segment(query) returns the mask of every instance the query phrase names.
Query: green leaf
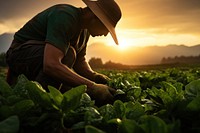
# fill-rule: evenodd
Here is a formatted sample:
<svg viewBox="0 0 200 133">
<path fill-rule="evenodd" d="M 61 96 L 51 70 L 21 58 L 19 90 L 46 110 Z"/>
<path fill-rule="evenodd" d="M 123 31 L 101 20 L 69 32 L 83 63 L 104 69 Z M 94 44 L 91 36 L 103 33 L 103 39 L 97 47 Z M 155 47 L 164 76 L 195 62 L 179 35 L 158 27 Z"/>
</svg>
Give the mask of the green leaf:
<svg viewBox="0 0 200 133">
<path fill-rule="evenodd" d="M 86 109 L 88 109 L 85 113 L 84 120 L 86 124 L 97 124 L 97 123 L 102 121 L 102 117 L 98 111 L 94 108 L 93 107 L 89 107 Z"/>
<path fill-rule="evenodd" d="M 122 120 L 120 125 L 119 128 L 119 133 L 145 133 L 144 130 L 133 120 L 126 119 Z"/>
<path fill-rule="evenodd" d="M 144 133 L 168 133 L 168 128 L 166 124 L 163 120 L 158 117 L 154 116 L 149 116 L 145 115 L 141 117 L 139 122 L 141 123 L 139 124 L 141 128 L 144 128 L 142 129 L 146 132 Z"/>
<path fill-rule="evenodd" d="M 32 100 L 23 100 L 15 104 L 12 108 L 15 113 L 15 114 L 22 115 L 24 114 L 22 113 L 27 113 L 33 106 L 34 108 L 34 104 Z"/>
<path fill-rule="evenodd" d="M 39 83 L 33 81 L 29 81 L 26 85 L 27 86 L 25 86 L 28 91 L 28 93 L 30 97 L 33 101 L 35 104 L 39 104 L 42 107 L 47 109 L 52 108 L 51 98 L 50 97 L 42 87 Z"/>
<path fill-rule="evenodd" d="M 122 121 L 120 120 L 122 119 L 117 118 L 113 118 L 115 119 L 112 119 L 106 122 L 109 124 L 113 124 L 120 125 Z"/>
<path fill-rule="evenodd" d="M 116 115 L 117 118 L 121 118 L 122 119 L 125 115 L 125 107 L 122 101 L 118 100 L 116 100 L 113 105 Z"/>
<path fill-rule="evenodd" d="M 18 78 L 17 83 L 13 89 L 13 90 L 15 93 L 15 94 L 20 96 L 21 97 L 29 99 L 30 98 L 28 94 L 28 90 L 26 88 L 26 84 L 30 81 L 23 75 L 19 75 Z"/>
<path fill-rule="evenodd" d="M 141 116 L 145 114 L 145 112 L 143 111 L 145 111 L 141 104 L 137 102 L 135 104 L 132 102 L 128 102 L 126 105 L 126 118 L 129 119 L 133 119 L 133 120 L 137 119 Z"/>
<path fill-rule="evenodd" d="M 82 121 L 80 122 L 79 122 L 75 124 L 71 127 L 72 133 L 74 129 L 76 131 L 77 130 L 84 129 L 85 127 L 85 123 L 86 122 Z"/>
<path fill-rule="evenodd" d="M 82 94 L 86 92 L 86 86 L 84 85 L 80 85 L 82 86 L 79 86 L 75 88 L 73 88 L 63 94 L 63 100 L 61 104 L 62 110 L 65 112 L 69 112 L 70 110 L 74 110 L 76 108 L 80 105 L 80 100 L 82 96 Z"/>
<path fill-rule="evenodd" d="M 24 98 L 21 97 L 16 95 L 12 95 L 8 97 L 7 96 L 7 101 L 9 105 L 12 105 L 24 99 Z"/>
<path fill-rule="evenodd" d="M 107 133 L 93 126 L 89 125 L 88 124 L 85 128 L 85 133 Z"/>
<path fill-rule="evenodd" d="M 101 115 L 102 115 L 104 120 L 107 121 L 112 120 L 110 119 L 116 118 L 116 116 L 115 111 L 113 106 L 109 104 L 107 104 L 99 108 L 99 111 Z"/>
<path fill-rule="evenodd" d="M 6 81 L 1 78 L 0 79 L 0 93 L 2 96 L 7 97 L 13 94 L 13 92 L 11 88 Z"/>
<path fill-rule="evenodd" d="M 58 107 L 61 107 L 62 99 L 63 101 L 63 96 L 61 92 L 55 88 L 51 86 L 48 86 L 48 88 L 50 92 L 50 96 Z"/>
<path fill-rule="evenodd" d="M 185 94 L 186 98 L 191 99 L 193 99 L 200 96 L 200 79 L 193 81 L 186 85 L 185 88 Z"/>
<path fill-rule="evenodd" d="M 95 102 L 91 100 L 91 98 L 87 93 L 83 93 L 81 98 L 80 101 L 80 105 L 86 107 L 93 106 Z"/>
<path fill-rule="evenodd" d="M 122 95 L 126 93 L 120 89 L 117 89 L 114 95 L 114 96 L 117 95 Z"/>
<path fill-rule="evenodd" d="M 147 89 L 146 92 L 153 102 L 160 104 L 164 103 L 163 102 L 161 98 L 159 97 L 159 93 L 160 94 L 158 89 L 154 87 L 151 88 L 153 89 Z"/>
<path fill-rule="evenodd" d="M 167 82 L 162 82 L 163 85 L 165 90 L 169 95 L 171 98 L 176 98 L 176 97 L 178 93 L 175 87 L 171 84 Z"/>
<path fill-rule="evenodd" d="M 3 121 L 1 122 L 0 123 L 0 132 L 3 133 L 17 133 L 19 130 L 19 122 L 20 124 L 18 117 L 16 116 L 11 116 L 9 117 Z"/>
<path fill-rule="evenodd" d="M 193 99 L 187 106 L 187 108 L 188 110 L 197 112 L 200 111 L 200 97 L 197 97 Z"/>
<path fill-rule="evenodd" d="M 167 108 L 169 106 L 173 103 L 173 99 L 172 98 L 168 93 L 161 89 L 157 90 L 160 92 L 158 94 L 160 95 L 158 95 L 162 100 L 164 104 Z"/>
<path fill-rule="evenodd" d="M 182 93 L 184 91 L 182 89 L 184 85 L 182 84 L 184 83 L 177 82 L 172 85 L 176 88 L 176 89 L 178 93 Z"/>
<path fill-rule="evenodd" d="M 147 92 L 151 98 L 153 102 L 154 102 L 158 103 L 167 107 L 171 105 L 173 102 L 173 100 L 169 93 L 167 92 L 163 89 L 158 89 L 154 87 L 150 90 L 149 88 L 147 91 Z"/>
<path fill-rule="evenodd" d="M 137 99 L 136 100 L 140 97 L 142 90 L 140 87 L 134 86 L 130 88 L 127 92 L 127 96 L 131 97 L 132 96 L 135 98 L 133 99 Z"/>
</svg>

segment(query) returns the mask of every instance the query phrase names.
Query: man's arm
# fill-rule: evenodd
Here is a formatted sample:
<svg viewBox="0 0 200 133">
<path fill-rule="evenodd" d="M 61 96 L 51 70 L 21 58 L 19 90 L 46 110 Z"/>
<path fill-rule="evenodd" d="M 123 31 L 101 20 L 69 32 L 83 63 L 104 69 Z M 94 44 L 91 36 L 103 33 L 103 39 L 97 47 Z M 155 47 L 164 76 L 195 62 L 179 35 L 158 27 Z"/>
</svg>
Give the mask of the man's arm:
<svg viewBox="0 0 200 133">
<path fill-rule="evenodd" d="M 94 82 L 79 75 L 67 67 L 66 65 L 62 64 L 62 62 L 61 61 L 64 56 L 63 52 L 57 48 L 52 45 L 47 43 L 45 47 L 44 56 L 43 68 L 45 73 L 53 77 L 58 80 L 62 81 L 64 83 L 68 84 L 72 86 L 85 85 L 87 85 L 87 93 L 92 97 L 90 98 L 95 99 L 97 104 L 102 105 L 107 103 L 111 103 L 113 102 L 113 98 L 112 94 L 116 93 L 115 92 L 115 90 L 105 85 L 99 84 L 94 83 Z"/>
<path fill-rule="evenodd" d="M 84 84 L 88 86 L 89 88 L 95 83 L 81 76 L 74 72 L 61 62 L 61 61 L 64 56 L 63 52 L 57 48 L 52 45 L 47 43 L 45 47 L 44 56 L 43 68 L 44 72 L 50 76 L 54 77 L 56 79 L 73 86 L 76 86 Z"/>
</svg>

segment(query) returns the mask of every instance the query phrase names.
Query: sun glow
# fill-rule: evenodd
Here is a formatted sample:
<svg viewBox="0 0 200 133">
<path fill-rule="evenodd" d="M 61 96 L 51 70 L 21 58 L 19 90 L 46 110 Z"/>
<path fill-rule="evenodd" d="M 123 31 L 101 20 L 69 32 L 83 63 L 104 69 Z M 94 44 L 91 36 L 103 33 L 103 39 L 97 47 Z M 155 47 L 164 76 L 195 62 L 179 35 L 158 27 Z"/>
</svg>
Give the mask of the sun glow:
<svg viewBox="0 0 200 133">
<path fill-rule="evenodd" d="M 121 35 L 121 36 L 118 37 L 118 40 L 119 44 L 117 45 L 115 44 L 112 38 L 113 37 L 107 37 L 107 39 L 105 41 L 106 45 L 112 46 L 113 48 L 119 51 L 126 51 L 130 49 L 132 47 L 134 47 L 135 42 L 134 44 L 134 39 L 126 37 L 125 37 Z"/>
<path fill-rule="evenodd" d="M 123 38 L 119 38 L 119 45 L 117 46 L 119 50 L 123 51 L 127 50 L 134 45 L 133 42 L 134 44 L 133 40 L 129 39 L 124 37 L 125 38 L 121 37 Z"/>
</svg>

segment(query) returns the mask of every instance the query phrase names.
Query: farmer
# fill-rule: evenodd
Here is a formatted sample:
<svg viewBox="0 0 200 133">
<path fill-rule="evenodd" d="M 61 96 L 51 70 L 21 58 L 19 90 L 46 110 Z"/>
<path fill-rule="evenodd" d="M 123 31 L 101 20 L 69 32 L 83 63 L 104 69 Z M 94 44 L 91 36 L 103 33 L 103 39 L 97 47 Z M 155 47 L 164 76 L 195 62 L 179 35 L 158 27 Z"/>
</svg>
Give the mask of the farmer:
<svg viewBox="0 0 200 133">
<path fill-rule="evenodd" d="M 115 27 L 121 16 L 121 12 L 119 7 L 114 0 L 82 0 L 88 6 L 84 8 L 79 8 L 66 4 L 61 4 L 53 6 L 45 10 L 38 14 L 25 24 L 20 30 L 15 33 L 13 41 L 7 53 L 7 61 L 9 68 L 7 79 L 8 83 L 11 85 L 15 84 L 18 75 L 23 74 L 30 80 L 38 81 L 47 91 L 47 86 L 50 85 L 59 89 L 62 93 L 73 87 L 81 85 L 86 85 L 88 94 L 99 103 L 108 103 L 112 101 L 115 90 L 105 85 L 107 83 L 108 77 L 102 74 L 96 72 L 91 69 L 85 58 L 87 44 L 90 34 L 92 37 L 104 35 L 105 37 L 109 31 L 117 45 L 118 43 L 115 31 Z"/>
</svg>

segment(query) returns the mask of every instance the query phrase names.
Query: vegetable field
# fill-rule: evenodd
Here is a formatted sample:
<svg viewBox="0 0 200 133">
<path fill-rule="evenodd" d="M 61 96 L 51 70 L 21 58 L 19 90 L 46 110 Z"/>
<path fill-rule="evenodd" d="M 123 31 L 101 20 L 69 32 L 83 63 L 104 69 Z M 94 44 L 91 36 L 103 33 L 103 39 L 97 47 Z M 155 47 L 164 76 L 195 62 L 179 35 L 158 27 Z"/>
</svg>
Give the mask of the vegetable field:
<svg viewBox="0 0 200 133">
<path fill-rule="evenodd" d="M 95 101 L 93 100 L 85 93 L 87 88 L 83 85 L 72 89 L 62 94 L 56 88 L 50 87 L 48 93 L 36 82 L 27 80 L 25 76 L 21 75 L 19 76 L 17 85 L 13 87 L 10 86 L 6 83 L 4 78 L 0 78 L 0 132 L 3 133 L 37 133 L 41 132 L 56 133 L 122 133 L 200 133 L 200 68 L 189 68 L 185 69 L 177 68 L 168 68 L 170 69 L 159 70 L 118 71 L 102 70 L 101 72 L 111 78 L 108 85 L 116 89 L 115 100 L 113 104 L 109 104 L 98 107 L 95 105 Z"/>
</svg>

